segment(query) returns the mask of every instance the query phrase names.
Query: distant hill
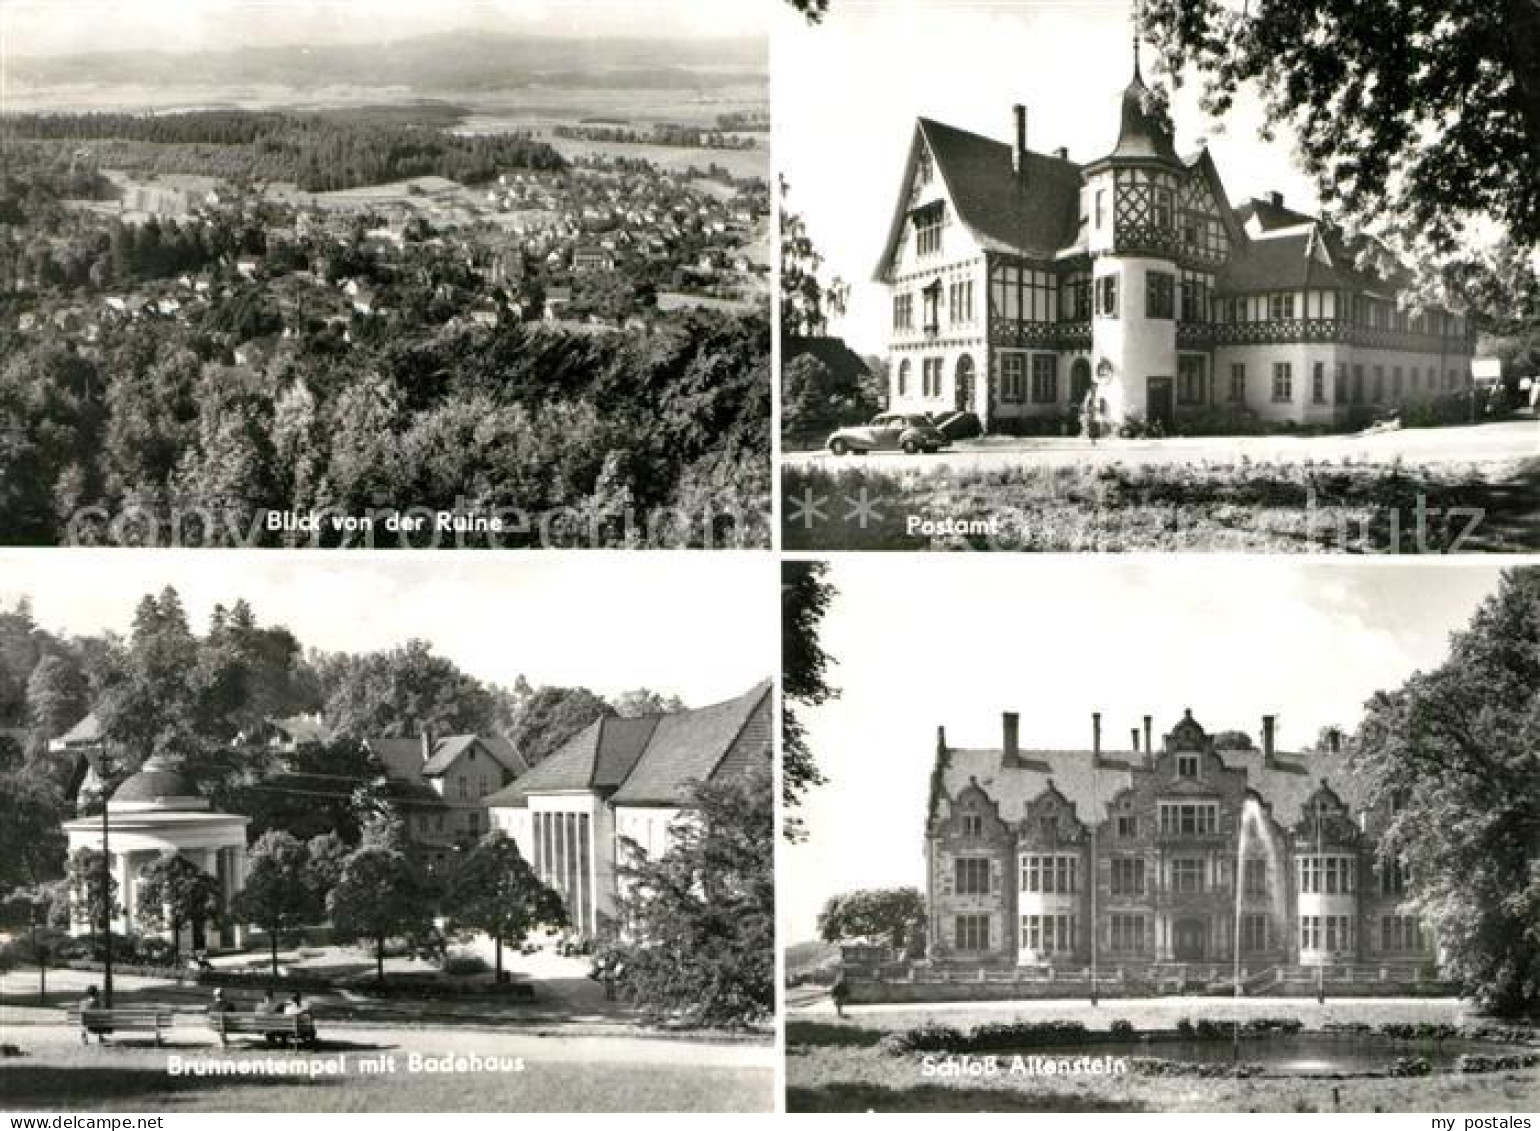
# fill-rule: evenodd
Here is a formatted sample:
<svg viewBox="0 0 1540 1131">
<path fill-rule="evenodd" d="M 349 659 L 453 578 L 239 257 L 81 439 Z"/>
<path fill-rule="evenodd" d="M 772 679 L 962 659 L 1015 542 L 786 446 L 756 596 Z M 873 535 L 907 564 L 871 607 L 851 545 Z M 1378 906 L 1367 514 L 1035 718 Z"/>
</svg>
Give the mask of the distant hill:
<svg viewBox="0 0 1540 1131">
<path fill-rule="evenodd" d="M 544 37 L 463 31 L 371 44 L 247 48 L 204 52 L 130 51 L 51 56 L 9 55 L 7 82 L 27 86 L 92 84 L 239 85 L 270 84 L 299 88 L 407 86 L 420 93 L 520 88 L 528 85 L 678 89 L 698 89 L 765 80 L 769 62 L 766 42 L 756 39 L 660 40 Z"/>
</svg>

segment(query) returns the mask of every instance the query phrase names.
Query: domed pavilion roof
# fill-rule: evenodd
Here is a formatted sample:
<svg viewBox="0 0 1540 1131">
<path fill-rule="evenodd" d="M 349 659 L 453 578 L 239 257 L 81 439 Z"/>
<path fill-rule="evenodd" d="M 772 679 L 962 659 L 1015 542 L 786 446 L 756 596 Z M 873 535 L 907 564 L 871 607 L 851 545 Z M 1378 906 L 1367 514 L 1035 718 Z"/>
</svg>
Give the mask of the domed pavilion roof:
<svg viewBox="0 0 1540 1131">
<path fill-rule="evenodd" d="M 171 759 L 157 755 L 146 761 L 141 769 L 122 782 L 109 798 L 108 811 L 158 809 L 193 810 L 209 810 L 209 801 L 198 794 L 191 781 Z"/>
</svg>

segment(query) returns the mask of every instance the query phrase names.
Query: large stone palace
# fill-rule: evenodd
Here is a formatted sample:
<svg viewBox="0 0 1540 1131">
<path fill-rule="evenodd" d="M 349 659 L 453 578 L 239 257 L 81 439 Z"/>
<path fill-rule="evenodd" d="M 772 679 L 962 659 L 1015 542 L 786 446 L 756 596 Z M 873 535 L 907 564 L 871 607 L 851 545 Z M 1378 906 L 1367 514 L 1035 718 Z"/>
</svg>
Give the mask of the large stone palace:
<svg viewBox="0 0 1540 1131">
<path fill-rule="evenodd" d="M 1315 217 L 1289 208 L 1277 192 L 1232 206 L 1207 147 L 1179 155 L 1164 117 L 1139 72 L 1136 46 L 1133 78 L 1122 95 L 1118 138 L 1109 152 L 1087 164 L 1028 149 L 1026 107 L 1014 107 L 1014 140 L 1008 144 L 921 117 L 916 124 L 888 237 L 875 276 L 891 294 L 890 408 L 934 412 L 969 411 L 993 431 L 1059 430 L 1070 425 L 1093 389 L 1098 424 L 1115 427 L 1135 421 L 1171 425 L 1202 415 L 1323 426 L 1468 388 L 1474 339 L 1467 319 L 1443 309 L 1415 313 L 1400 303 L 1406 272 L 1382 256 L 1371 270 L 1338 231 Z"/>
<path fill-rule="evenodd" d="M 1435 957 L 1431 939 L 1405 902 L 1406 876 L 1378 847 L 1391 814 L 1387 806 L 1368 806 L 1340 754 L 1332 750 L 1288 753 L 1275 749 L 1273 717 L 1264 718 L 1260 742 L 1222 749 L 1187 711 L 1156 748 L 1149 715 L 1130 734 L 1129 749 L 1103 748 L 1099 715 L 1094 716 L 1090 749 L 1031 750 L 1018 745 L 1018 715 L 1005 713 L 1000 748 L 956 749 L 939 730 L 926 819 L 928 956 L 934 966 L 1086 968 L 1090 963 L 1132 969 L 1167 963 L 1232 964 L 1237 954 L 1248 970 L 1321 965 L 1428 968 Z"/>
</svg>

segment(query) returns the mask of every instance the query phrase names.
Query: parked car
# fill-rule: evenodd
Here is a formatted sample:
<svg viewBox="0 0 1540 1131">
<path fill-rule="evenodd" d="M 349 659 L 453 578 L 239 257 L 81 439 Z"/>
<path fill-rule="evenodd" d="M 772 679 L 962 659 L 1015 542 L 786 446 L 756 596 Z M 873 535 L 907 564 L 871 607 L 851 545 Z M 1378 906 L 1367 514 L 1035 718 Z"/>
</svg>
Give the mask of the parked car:
<svg viewBox="0 0 1540 1131">
<path fill-rule="evenodd" d="M 887 412 L 877 415 L 869 424 L 841 428 L 832 433 L 827 442 L 828 449 L 835 455 L 858 454 L 881 450 L 899 450 L 912 454 L 923 451 L 932 453 L 950 445 L 950 440 L 927 415 L 919 413 Z"/>
</svg>

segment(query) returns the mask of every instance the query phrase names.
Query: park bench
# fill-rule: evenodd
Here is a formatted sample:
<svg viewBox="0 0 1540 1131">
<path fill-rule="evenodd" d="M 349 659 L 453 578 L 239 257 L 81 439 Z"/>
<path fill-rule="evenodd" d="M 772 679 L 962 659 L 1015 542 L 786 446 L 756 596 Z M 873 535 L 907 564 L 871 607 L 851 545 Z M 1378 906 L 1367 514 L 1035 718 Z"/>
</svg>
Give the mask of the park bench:
<svg viewBox="0 0 1540 1131">
<path fill-rule="evenodd" d="M 215 1012 L 208 1015 L 208 1026 L 219 1035 L 222 1045 L 228 1046 L 230 1037 L 261 1037 L 266 1040 L 314 1047 L 318 1038 L 311 1014 L 271 1014 L 228 1012 Z"/>
<path fill-rule="evenodd" d="M 79 1026 L 82 1043 L 88 1043 L 90 1034 L 95 1034 L 104 1044 L 106 1035 L 129 1031 L 153 1032 L 156 1045 L 162 1044 L 162 1030 L 172 1027 L 174 1015 L 169 1007 L 149 1005 L 112 1008 L 93 1008 L 71 1007 L 68 1012 L 69 1022 Z"/>
</svg>

